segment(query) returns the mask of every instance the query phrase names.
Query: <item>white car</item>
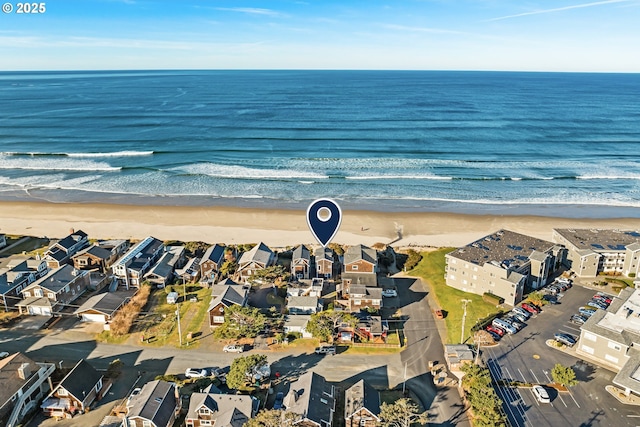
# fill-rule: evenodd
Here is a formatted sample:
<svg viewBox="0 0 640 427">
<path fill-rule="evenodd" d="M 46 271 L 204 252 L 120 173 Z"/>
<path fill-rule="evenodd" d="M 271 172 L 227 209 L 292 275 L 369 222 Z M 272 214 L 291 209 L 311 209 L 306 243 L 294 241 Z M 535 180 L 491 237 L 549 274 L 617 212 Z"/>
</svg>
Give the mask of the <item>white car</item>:
<svg viewBox="0 0 640 427">
<path fill-rule="evenodd" d="M 141 388 L 136 387 L 132 392 L 129 397 L 128 397 L 126 406 L 130 406 L 132 399 L 139 394 L 140 394 L 141 390 Z"/>
<path fill-rule="evenodd" d="M 208 376 L 208 373 L 206 369 L 196 368 L 188 368 L 185 372 L 185 376 L 188 378 L 202 378 Z"/>
<path fill-rule="evenodd" d="M 550 399 L 549 395 L 545 389 L 544 387 L 537 385 L 532 388 L 532 391 L 535 396 L 539 402 L 544 403 L 550 403 Z"/>
<path fill-rule="evenodd" d="M 2 359 L 8 357 L 10 353 L 9 353 L 5 351 L 1 352 L 0 353 L 0 359 Z"/>
<path fill-rule="evenodd" d="M 382 296 L 385 297 L 397 297 L 397 291 L 393 289 L 384 289 L 382 292 Z"/>
<path fill-rule="evenodd" d="M 225 345 L 223 349 L 224 352 L 241 353 L 244 351 L 244 347 L 241 345 Z"/>
</svg>

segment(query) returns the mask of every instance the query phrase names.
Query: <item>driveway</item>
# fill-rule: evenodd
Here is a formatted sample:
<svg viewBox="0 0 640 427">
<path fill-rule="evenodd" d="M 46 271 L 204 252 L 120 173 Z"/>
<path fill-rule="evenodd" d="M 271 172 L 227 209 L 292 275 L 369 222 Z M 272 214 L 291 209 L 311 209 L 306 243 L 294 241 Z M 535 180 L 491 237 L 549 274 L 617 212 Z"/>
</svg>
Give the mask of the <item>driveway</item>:
<svg viewBox="0 0 640 427">
<path fill-rule="evenodd" d="M 11 326 L 12 329 L 33 330 L 38 330 L 42 328 L 47 321 L 51 320 L 51 316 L 47 316 L 25 315 L 20 321 Z"/>
</svg>

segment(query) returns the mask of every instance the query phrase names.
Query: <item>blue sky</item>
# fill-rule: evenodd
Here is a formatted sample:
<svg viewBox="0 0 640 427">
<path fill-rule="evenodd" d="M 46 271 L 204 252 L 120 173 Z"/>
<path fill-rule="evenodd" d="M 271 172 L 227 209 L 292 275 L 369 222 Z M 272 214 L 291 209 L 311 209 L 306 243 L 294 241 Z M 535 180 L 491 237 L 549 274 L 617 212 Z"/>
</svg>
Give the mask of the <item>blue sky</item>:
<svg viewBox="0 0 640 427">
<path fill-rule="evenodd" d="M 27 15 L 14 12 L 0 14 L 0 70 L 136 69 L 386 69 L 584 71 L 640 72 L 640 0 L 585 1 L 581 0 L 405 0 L 399 1 L 351 0 L 276 0 L 268 1 L 246 0 L 159 1 L 149 0 L 53 0 L 46 3 L 46 13 Z"/>
</svg>

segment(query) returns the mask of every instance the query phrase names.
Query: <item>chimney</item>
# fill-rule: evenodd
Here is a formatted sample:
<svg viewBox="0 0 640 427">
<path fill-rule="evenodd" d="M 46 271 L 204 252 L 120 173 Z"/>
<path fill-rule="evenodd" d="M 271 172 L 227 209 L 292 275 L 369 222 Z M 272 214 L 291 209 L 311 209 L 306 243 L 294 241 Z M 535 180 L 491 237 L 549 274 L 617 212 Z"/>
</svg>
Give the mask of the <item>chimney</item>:
<svg viewBox="0 0 640 427">
<path fill-rule="evenodd" d="M 70 228 L 70 233 L 68 234 L 72 234 L 71 235 L 75 233 L 75 232 L 74 228 Z"/>
<path fill-rule="evenodd" d="M 29 366 L 31 364 L 27 363 L 22 363 L 20 367 L 18 369 L 18 374 L 19 378 L 23 380 L 27 380 L 30 377 L 31 373 Z"/>
</svg>

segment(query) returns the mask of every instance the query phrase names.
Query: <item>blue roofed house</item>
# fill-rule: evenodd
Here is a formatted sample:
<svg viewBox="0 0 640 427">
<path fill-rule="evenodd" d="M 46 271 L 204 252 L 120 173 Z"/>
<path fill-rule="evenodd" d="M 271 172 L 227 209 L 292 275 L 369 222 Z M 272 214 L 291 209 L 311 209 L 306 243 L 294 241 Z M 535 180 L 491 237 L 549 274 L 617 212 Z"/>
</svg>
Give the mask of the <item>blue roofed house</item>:
<svg viewBox="0 0 640 427">
<path fill-rule="evenodd" d="M 154 266 L 156 262 L 164 253 L 165 248 L 163 242 L 153 237 L 149 236 L 138 243 L 126 252 L 112 267 L 113 274 L 119 283 L 123 285 L 128 289 L 132 286 L 139 287 L 143 280 L 144 275 Z"/>
<path fill-rule="evenodd" d="M 298 245 L 294 250 L 292 254 L 291 271 L 292 277 L 299 280 L 304 279 L 310 279 L 311 257 L 310 250 L 304 245 Z"/>
<path fill-rule="evenodd" d="M 44 258 L 50 268 L 57 268 L 71 261 L 72 256 L 85 247 L 89 245 L 88 237 L 87 234 L 80 230 L 76 231 L 72 230 L 70 234 L 64 238 L 51 245 L 45 253 Z"/>
<path fill-rule="evenodd" d="M 103 390 L 103 375 L 82 358 L 74 367 L 51 392 L 43 402 L 41 407 L 46 415 L 53 417 L 65 417 L 70 418 L 70 415 L 85 412 L 95 400 L 100 398 L 107 390 Z"/>
</svg>

